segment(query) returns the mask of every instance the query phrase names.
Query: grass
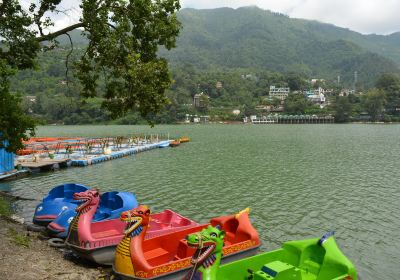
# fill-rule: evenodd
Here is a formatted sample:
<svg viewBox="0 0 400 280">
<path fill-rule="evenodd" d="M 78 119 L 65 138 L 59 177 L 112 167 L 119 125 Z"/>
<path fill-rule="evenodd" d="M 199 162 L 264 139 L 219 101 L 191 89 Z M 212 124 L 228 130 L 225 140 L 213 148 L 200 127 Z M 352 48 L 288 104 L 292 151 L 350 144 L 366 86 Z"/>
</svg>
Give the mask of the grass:
<svg viewBox="0 0 400 280">
<path fill-rule="evenodd" d="M 10 202 L 1 197 L 0 198 L 0 216 L 10 217 L 12 215 L 12 211 Z"/>
<path fill-rule="evenodd" d="M 12 241 L 14 244 L 28 248 L 30 245 L 30 240 L 28 236 L 18 233 L 18 231 L 13 228 L 9 228 L 9 235 L 12 239 Z M 10 217 L 13 213 L 11 206 L 11 203 L 7 200 L 1 197 L 0 198 L 0 216 L 7 217 L 5 218 L 10 218 Z"/>
<path fill-rule="evenodd" d="M 30 247 L 30 240 L 28 236 L 20 234 L 14 229 L 12 228 L 9 229 L 9 234 L 11 237 L 12 238 L 12 242 L 17 245 L 20 246 L 28 248 Z"/>
</svg>

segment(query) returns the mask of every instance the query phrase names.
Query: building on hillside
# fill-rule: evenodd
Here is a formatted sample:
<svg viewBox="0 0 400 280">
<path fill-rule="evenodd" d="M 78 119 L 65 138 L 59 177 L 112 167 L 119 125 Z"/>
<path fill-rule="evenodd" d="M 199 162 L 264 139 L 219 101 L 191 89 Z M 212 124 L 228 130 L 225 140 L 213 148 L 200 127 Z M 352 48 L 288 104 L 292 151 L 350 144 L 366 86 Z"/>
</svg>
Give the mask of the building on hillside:
<svg viewBox="0 0 400 280">
<path fill-rule="evenodd" d="M 311 81 L 310 81 L 312 86 L 314 86 L 317 82 L 321 83 L 325 83 L 325 80 L 323 79 L 311 79 Z"/>
<path fill-rule="evenodd" d="M 344 97 L 346 97 L 352 94 L 355 94 L 355 91 L 350 89 L 342 89 L 340 93 L 339 92 L 339 96 Z"/>
<path fill-rule="evenodd" d="M 323 88 L 319 87 L 318 89 L 312 90 L 307 91 L 304 93 L 307 98 L 308 99 L 312 102 L 319 105 L 321 107 L 319 108 L 324 108 L 326 105 L 326 98 L 324 92 L 325 92 Z"/>
<path fill-rule="evenodd" d="M 257 110 L 269 112 L 283 112 L 284 110 L 284 109 L 283 105 L 279 105 L 275 106 L 271 105 L 260 105 L 255 107 L 256 109 Z"/>
<path fill-rule="evenodd" d="M 222 82 L 218 81 L 215 86 L 218 90 L 219 89 L 223 88 Z"/>
<path fill-rule="evenodd" d="M 208 106 L 208 105 L 209 96 L 203 93 L 205 92 L 200 92 L 202 93 L 196 94 L 194 95 L 193 102 L 194 107 L 199 108 L 203 108 Z"/>
<path fill-rule="evenodd" d="M 26 96 L 26 100 L 30 102 L 31 103 L 36 103 L 37 99 L 37 97 L 35 96 Z"/>
<path fill-rule="evenodd" d="M 210 117 L 206 115 L 202 115 L 202 116 L 186 114 L 184 122 L 189 124 L 190 123 L 208 123 L 210 118 Z"/>
<path fill-rule="evenodd" d="M 37 98 L 36 96 L 35 96 L 25 96 L 27 102 L 28 110 L 29 113 L 33 113 L 33 109 L 35 102 L 36 104 Z"/>
<path fill-rule="evenodd" d="M 281 100 L 285 100 L 288 96 L 290 92 L 290 88 L 278 88 L 274 86 L 270 86 L 269 95 L 270 98 L 277 98 Z"/>
<path fill-rule="evenodd" d="M 242 112 L 238 109 L 234 109 L 232 112 L 233 115 L 237 116 Z"/>
</svg>

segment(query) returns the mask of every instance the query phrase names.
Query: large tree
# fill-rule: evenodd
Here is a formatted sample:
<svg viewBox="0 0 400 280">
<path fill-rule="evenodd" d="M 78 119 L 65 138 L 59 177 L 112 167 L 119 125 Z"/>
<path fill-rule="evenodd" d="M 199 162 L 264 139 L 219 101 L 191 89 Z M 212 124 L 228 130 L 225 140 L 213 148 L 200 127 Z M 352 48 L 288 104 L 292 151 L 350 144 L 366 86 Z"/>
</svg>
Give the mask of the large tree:
<svg viewBox="0 0 400 280">
<path fill-rule="evenodd" d="M 385 93 L 381 90 L 377 89 L 370 89 L 366 94 L 362 96 L 362 106 L 365 111 L 371 116 L 371 120 L 374 121 L 378 121 L 382 119 L 383 119 L 384 107 L 386 103 L 386 97 Z"/>
<path fill-rule="evenodd" d="M 387 101 L 386 108 L 387 113 L 394 115 L 400 115 L 400 79 L 399 75 L 393 74 L 383 74 L 378 80 L 376 84 L 376 87 L 381 90 L 382 90 L 386 93 L 386 97 Z"/>
<path fill-rule="evenodd" d="M 335 121 L 339 123 L 347 122 L 350 121 L 350 118 L 352 114 L 353 106 L 349 99 L 349 97 L 343 96 L 337 96 L 335 100 L 332 105 L 332 109 L 334 110 Z"/>
<path fill-rule="evenodd" d="M 3 0 L 0 4 L 0 99 L 2 103 L 0 115 L 0 140 L 9 140 L 8 151 L 15 151 L 22 147 L 21 139 L 26 139 L 34 129 L 34 120 L 23 116 L 18 104 L 19 100 L 9 89 L 9 77 L 17 71 L 36 67 L 35 61 L 39 52 L 57 46 L 57 37 L 77 29 L 82 30 L 82 35 L 87 37 L 88 45 L 82 56 L 75 66 L 78 79 L 82 86 L 82 96 L 87 97 L 101 96 L 103 99 L 102 106 L 110 111 L 113 117 L 121 116 L 130 110 L 136 110 L 145 118 L 159 111 L 168 101 L 164 93 L 171 83 L 166 60 L 157 56 L 158 48 L 162 46 L 169 50 L 174 47 L 180 26 L 175 13 L 181 8 L 178 0 L 80 0 L 81 17 L 76 23 L 58 30 L 49 32 L 49 27 L 54 30 L 52 15 L 66 12 L 60 10 L 62 0 L 37 0 L 25 8 L 16 0 Z M 99 90 L 99 82 L 104 83 L 103 90 Z"/>
<path fill-rule="evenodd" d="M 284 108 L 286 113 L 291 114 L 300 114 L 298 115 L 304 114 L 306 110 L 313 107 L 314 106 L 312 102 L 307 99 L 303 94 L 297 93 L 292 93 L 286 98 Z"/>
</svg>

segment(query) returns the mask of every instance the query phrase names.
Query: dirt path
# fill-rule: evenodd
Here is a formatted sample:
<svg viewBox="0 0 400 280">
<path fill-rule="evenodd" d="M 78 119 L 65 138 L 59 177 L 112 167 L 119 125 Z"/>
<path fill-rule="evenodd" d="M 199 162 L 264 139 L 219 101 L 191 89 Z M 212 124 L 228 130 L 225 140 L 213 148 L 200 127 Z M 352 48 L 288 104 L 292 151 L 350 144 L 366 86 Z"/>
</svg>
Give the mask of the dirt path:
<svg viewBox="0 0 400 280">
<path fill-rule="evenodd" d="M 66 280 L 87 280 L 91 279 L 96 280 L 106 280 L 110 279 L 110 269 L 98 267 L 78 259 L 69 252 L 53 248 L 48 245 L 46 240 L 42 240 L 39 234 L 25 231 L 24 226 L 6 220 L 0 216 L 0 279 L 5 280 L 40 280 L 44 279 L 49 280 L 57 279 Z"/>
</svg>

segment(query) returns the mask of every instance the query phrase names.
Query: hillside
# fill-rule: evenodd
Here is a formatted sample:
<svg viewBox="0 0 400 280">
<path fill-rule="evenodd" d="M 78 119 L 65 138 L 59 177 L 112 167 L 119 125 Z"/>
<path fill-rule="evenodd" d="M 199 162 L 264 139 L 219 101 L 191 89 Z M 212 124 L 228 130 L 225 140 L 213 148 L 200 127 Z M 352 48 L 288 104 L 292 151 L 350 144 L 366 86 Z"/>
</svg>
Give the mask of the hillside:
<svg viewBox="0 0 400 280">
<path fill-rule="evenodd" d="M 291 18 L 254 7 L 246 7 L 237 9 L 225 8 L 209 10 L 184 9 L 180 11 L 179 15 L 183 28 L 176 48 L 170 52 L 162 52 L 174 66 L 185 64 L 191 64 L 200 69 L 250 68 L 265 69 L 282 72 L 291 71 L 300 72 L 310 76 L 317 76 L 335 80 L 338 74 L 342 76 L 342 81 L 351 83 L 354 71 L 358 71 L 360 81 L 370 85 L 372 80 L 384 72 L 396 72 L 400 63 L 400 48 L 397 44 L 400 40 L 400 34 L 393 34 L 389 36 L 365 35 L 331 25 L 312 21 Z"/>
<path fill-rule="evenodd" d="M 235 9 L 225 8 L 210 10 L 183 9 L 179 13 L 182 29 L 176 48 L 171 51 L 160 50 L 160 54 L 169 60 L 174 82 L 170 90 L 166 94 L 171 102 L 162 113 L 154 117 L 155 123 L 171 123 L 183 120 L 186 114 L 198 114 L 197 109 L 187 105 L 193 103 L 193 97 L 196 93 L 203 92 L 210 96 L 210 106 L 214 110 L 209 115 L 217 115 L 220 120 L 233 120 L 229 112 L 234 108 L 239 108 L 247 115 L 256 114 L 255 108 L 267 94 L 270 85 L 288 86 L 293 90 L 310 89 L 310 78 L 325 78 L 328 88 L 337 88 L 336 77 L 341 75 L 341 87 L 353 87 L 354 71 L 358 72 L 357 88 L 365 90 L 374 86 L 378 78 L 384 73 L 400 73 L 399 68 L 394 61 L 399 53 L 400 32 L 388 36 L 372 35 L 363 35 L 349 30 L 318 22 L 291 18 L 253 7 Z M 73 61 L 79 59 L 87 42 L 80 29 L 70 33 L 74 44 L 74 51 L 70 57 L 68 77 L 69 83 L 66 82 L 66 58 L 70 49 L 68 36 L 59 36 L 60 46 L 51 51 L 41 53 L 38 58 L 38 69 L 19 72 L 12 82 L 12 90 L 28 96 L 37 96 L 34 103 L 24 100 L 24 110 L 50 123 L 62 122 L 68 124 L 110 122 L 109 114 L 101 108 L 102 99 L 100 91 L 98 98 L 85 100 L 79 95 L 81 87 L 74 78 Z M 144 121 L 134 113 L 116 122 L 123 124 L 134 124 Z M 390 106 L 398 106 L 393 97 Z"/>
<path fill-rule="evenodd" d="M 313 21 L 293 18 L 254 7 L 244 7 L 239 9 L 223 8 L 207 10 L 183 9 L 179 12 L 179 18 L 182 23 L 182 30 L 175 49 L 168 52 L 164 50 L 160 51 L 161 55 L 166 57 L 174 68 L 181 67 L 188 64 L 201 71 L 236 69 L 243 69 L 268 70 L 282 72 L 298 72 L 309 77 L 318 77 L 335 80 L 339 74 L 343 82 L 349 86 L 353 83 L 354 71 L 358 71 L 358 79 L 361 85 L 368 87 L 373 85 L 377 77 L 386 72 L 398 72 L 400 65 L 400 32 L 389 35 L 365 35 L 329 24 Z M 86 43 L 79 30 L 71 33 L 75 47 Z M 61 46 L 69 44 L 68 37 L 64 36 L 59 38 Z"/>
</svg>

